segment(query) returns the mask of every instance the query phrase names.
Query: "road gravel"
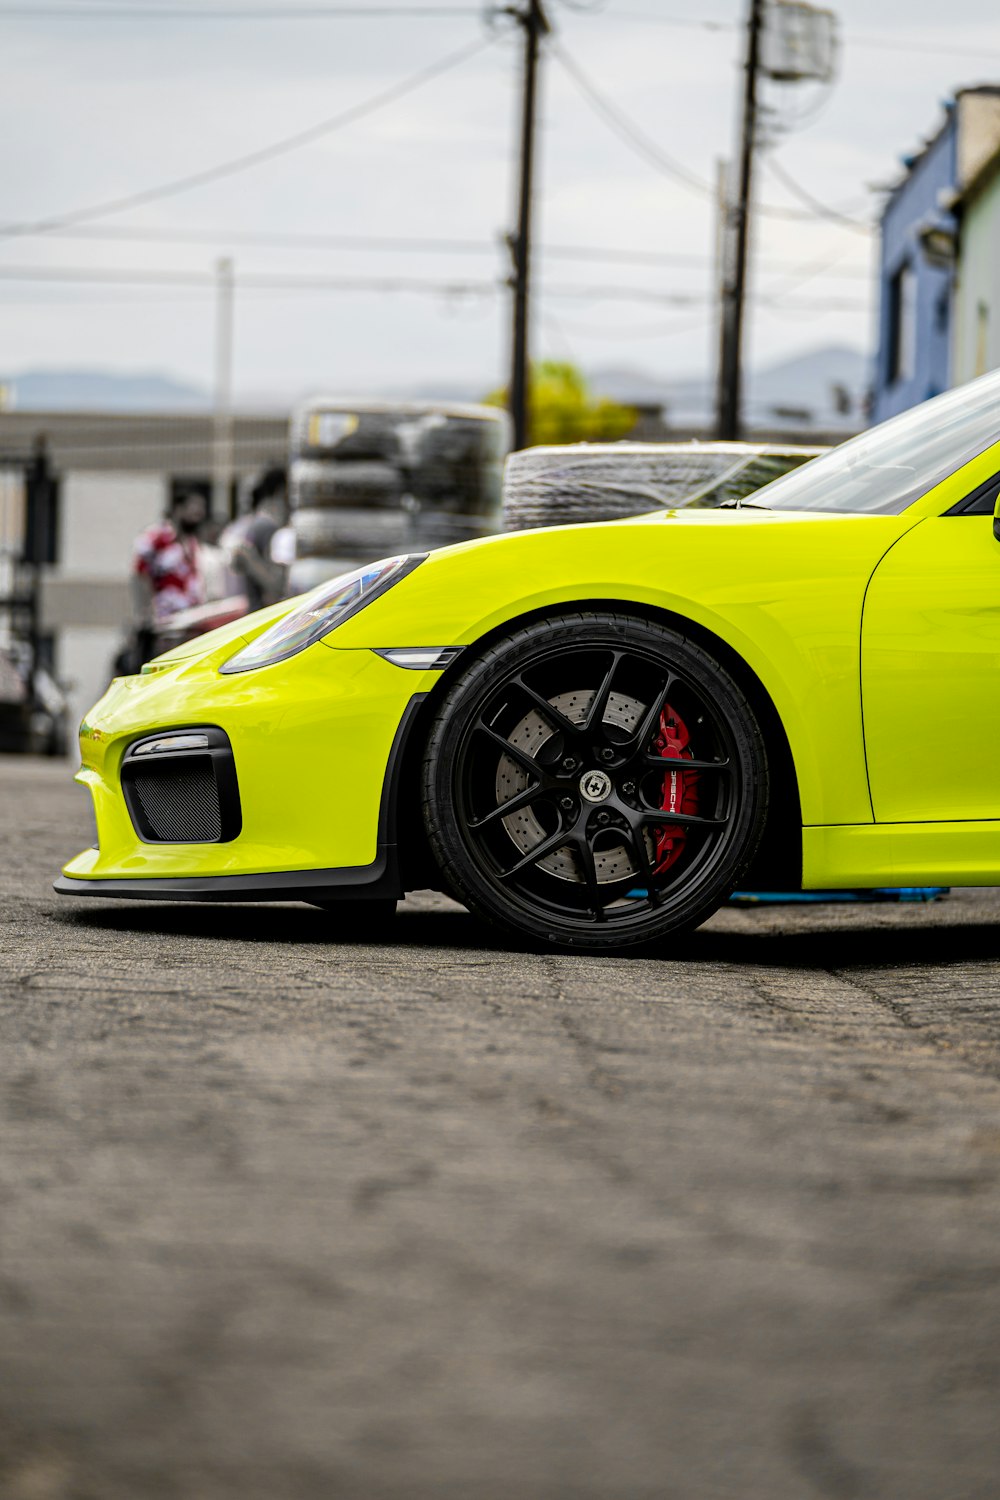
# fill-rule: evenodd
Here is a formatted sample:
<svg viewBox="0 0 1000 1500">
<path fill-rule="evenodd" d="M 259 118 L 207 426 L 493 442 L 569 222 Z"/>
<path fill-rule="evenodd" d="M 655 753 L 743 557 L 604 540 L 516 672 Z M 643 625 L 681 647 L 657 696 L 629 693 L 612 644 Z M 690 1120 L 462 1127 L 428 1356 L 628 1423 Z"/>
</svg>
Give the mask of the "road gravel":
<svg viewBox="0 0 1000 1500">
<path fill-rule="evenodd" d="M 366 933 L 314 908 L 95 903 L 55 897 L 49 885 L 63 860 L 93 839 L 85 796 L 62 763 L 0 760 L 0 1497 L 9 1500 L 775 1500 L 996 1500 L 1000 1477 L 1000 892 L 966 890 L 937 905 L 726 910 L 690 939 L 651 957 L 610 959 L 511 952 L 445 897 L 414 896 L 387 931 Z"/>
</svg>

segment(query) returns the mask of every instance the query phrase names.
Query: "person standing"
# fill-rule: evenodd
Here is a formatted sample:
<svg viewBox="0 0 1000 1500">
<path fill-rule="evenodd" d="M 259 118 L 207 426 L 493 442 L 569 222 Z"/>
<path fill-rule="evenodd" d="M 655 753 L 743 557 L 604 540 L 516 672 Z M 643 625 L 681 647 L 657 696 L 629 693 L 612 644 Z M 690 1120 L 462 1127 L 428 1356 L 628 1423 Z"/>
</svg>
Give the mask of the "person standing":
<svg viewBox="0 0 1000 1500">
<path fill-rule="evenodd" d="M 230 551 L 231 567 L 241 576 L 247 597 L 249 613 L 279 601 L 284 595 L 286 569 L 272 557 L 271 544 L 275 536 L 286 523 L 288 512 L 286 475 L 283 468 L 271 468 L 263 474 L 252 492 L 252 512 L 242 525 L 234 522 L 233 531 L 240 527 Z"/>
<path fill-rule="evenodd" d="M 149 654 L 155 633 L 161 630 L 178 611 L 202 604 L 206 598 L 198 535 L 207 518 L 207 503 L 201 492 L 189 491 L 173 496 L 168 518 L 145 529 L 136 540 L 134 547 L 131 588 L 139 650 L 143 660 Z"/>
</svg>

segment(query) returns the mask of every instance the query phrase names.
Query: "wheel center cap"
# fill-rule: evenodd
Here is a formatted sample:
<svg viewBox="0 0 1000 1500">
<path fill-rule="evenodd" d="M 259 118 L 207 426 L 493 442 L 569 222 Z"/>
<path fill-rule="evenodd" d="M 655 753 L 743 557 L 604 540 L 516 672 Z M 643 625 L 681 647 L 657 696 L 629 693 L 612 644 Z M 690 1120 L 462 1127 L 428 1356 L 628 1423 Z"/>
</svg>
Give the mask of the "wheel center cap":
<svg viewBox="0 0 1000 1500">
<path fill-rule="evenodd" d="M 612 789 L 612 782 L 610 776 L 602 770 L 594 769 L 582 775 L 579 785 L 581 794 L 586 801 L 595 804 L 603 802 L 610 796 Z"/>
</svg>

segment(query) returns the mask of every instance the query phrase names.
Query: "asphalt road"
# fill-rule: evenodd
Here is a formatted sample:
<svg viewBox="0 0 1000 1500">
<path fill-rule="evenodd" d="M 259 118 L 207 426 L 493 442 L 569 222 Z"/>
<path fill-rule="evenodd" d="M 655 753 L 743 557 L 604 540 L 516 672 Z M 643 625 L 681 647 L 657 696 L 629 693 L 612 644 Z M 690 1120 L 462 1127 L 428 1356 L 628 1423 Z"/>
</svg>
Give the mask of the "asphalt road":
<svg viewBox="0 0 1000 1500">
<path fill-rule="evenodd" d="M 641 960 L 550 957 L 498 950 L 471 917 L 442 898 L 416 897 L 377 943 L 306 907 L 193 907 L 68 901 L 48 889 L 61 860 L 91 840 L 85 797 L 60 764 L 0 760 L 0 1488 L 4 1500 L 425 1500 L 854 1500 L 996 1500 L 1000 1484 L 1000 893 L 966 891 L 937 906 L 726 911 L 677 950 Z"/>
</svg>

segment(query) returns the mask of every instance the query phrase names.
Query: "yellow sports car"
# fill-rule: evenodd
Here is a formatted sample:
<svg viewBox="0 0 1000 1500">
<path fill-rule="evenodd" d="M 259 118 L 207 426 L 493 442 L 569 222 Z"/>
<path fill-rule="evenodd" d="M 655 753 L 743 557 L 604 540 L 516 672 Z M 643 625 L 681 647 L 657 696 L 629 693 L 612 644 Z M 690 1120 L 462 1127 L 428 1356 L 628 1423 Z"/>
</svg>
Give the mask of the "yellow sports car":
<svg viewBox="0 0 1000 1500">
<path fill-rule="evenodd" d="M 870 430 L 728 509 L 660 512 L 623 521 L 516 533 L 376 563 L 185 645 L 115 682 L 81 727 L 82 781 L 93 797 L 100 842 L 68 863 L 56 888 L 65 894 L 192 900 L 302 900 L 325 906 L 374 900 L 386 911 L 410 888 L 445 889 L 509 935 L 570 949 L 611 950 L 647 943 L 705 921 L 738 883 L 809 889 L 1000 883 L 1000 540 L 1000 371 Z"/>
</svg>

